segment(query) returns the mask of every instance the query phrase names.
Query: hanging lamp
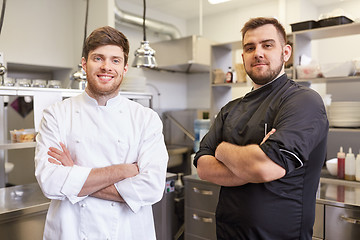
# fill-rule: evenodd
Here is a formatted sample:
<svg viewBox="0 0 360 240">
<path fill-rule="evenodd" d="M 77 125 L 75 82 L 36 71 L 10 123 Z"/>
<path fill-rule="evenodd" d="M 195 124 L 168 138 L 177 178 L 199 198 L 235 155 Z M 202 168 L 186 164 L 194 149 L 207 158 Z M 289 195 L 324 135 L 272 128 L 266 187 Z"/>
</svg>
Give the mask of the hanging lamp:
<svg viewBox="0 0 360 240">
<path fill-rule="evenodd" d="M 133 62 L 132 67 L 136 67 L 138 68 L 142 67 L 153 68 L 157 67 L 157 64 L 155 58 L 155 50 L 152 49 L 149 44 L 149 41 L 146 40 L 145 16 L 146 12 L 146 0 L 143 0 L 143 41 L 141 41 L 141 43 L 140 47 L 134 52 L 135 58 Z"/>
</svg>

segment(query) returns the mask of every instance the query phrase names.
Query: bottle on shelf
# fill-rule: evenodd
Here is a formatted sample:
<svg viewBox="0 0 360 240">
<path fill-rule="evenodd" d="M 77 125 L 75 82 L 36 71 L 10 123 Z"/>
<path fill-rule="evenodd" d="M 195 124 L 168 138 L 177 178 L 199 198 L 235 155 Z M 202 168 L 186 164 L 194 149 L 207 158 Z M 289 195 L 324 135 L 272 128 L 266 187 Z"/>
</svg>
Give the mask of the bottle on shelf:
<svg viewBox="0 0 360 240">
<path fill-rule="evenodd" d="M 346 155 L 345 162 L 345 180 L 355 180 L 355 157 L 353 153 L 352 154 L 352 149 L 350 146 L 349 151 Z"/>
<path fill-rule="evenodd" d="M 344 179 L 345 177 L 345 153 L 343 152 L 343 148 L 341 145 L 340 150 L 337 154 L 338 164 L 337 178 L 338 177 L 340 179 Z"/>
<path fill-rule="evenodd" d="M 229 66 L 228 71 L 226 74 L 226 78 L 225 79 L 226 83 L 232 83 L 233 81 L 233 72 L 231 66 L 230 68 Z"/>
<path fill-rule="evenodd" d="M 360 150 L 358 155 L 357 153 L 356 161 L 355 159 L 356 163 L 355 164 L 356 166 L 356 171 L 355 175 L 356 181 L 360 181 Z"/>
</svg>

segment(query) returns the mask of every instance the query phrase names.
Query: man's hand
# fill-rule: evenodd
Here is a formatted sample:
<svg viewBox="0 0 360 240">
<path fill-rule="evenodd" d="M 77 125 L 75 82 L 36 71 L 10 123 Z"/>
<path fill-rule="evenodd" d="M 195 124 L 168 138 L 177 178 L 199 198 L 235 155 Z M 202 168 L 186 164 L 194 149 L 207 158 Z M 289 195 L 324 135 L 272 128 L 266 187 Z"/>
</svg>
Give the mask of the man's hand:
<svg viewBox="0 0 360 240">
<path fill-rule="evenodd" d="M 62 151 L 56 148 L 52 147 L 49 148 L 48 155 L 52 157 L 53 158 L 48 158 L 48 160 L 51 164 L 52 163 L 59 165 L 68 166 L 73 166 L 74 164 L 73 159 L 72 161 L 70 153 L 64 144 L 60 142 L 60 145 L 62 149 Z"/>
<path fill-rule="evenodd" d="M 261 146 L 274 132 L 275 134 L 276 129 L 273 128 L 270 132 L 268 132 L 260 144 Z"/>
</svg>

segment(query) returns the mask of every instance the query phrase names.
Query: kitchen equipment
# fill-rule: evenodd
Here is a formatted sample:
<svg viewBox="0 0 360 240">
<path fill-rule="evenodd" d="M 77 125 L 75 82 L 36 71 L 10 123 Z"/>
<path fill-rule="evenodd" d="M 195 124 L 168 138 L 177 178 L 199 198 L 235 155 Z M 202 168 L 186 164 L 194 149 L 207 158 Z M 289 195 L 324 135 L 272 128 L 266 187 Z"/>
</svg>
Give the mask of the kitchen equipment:
<svg viewBox="0 0 360 240">
<path fill-rule="evenodd" d="M 70 80 L 71 88 L 73 89 L 77 89 L 84 90 L 86 87 L 87 83 L 86 78 L 86 74 L 81 65 L 82 64 L 78 64 L 78 68 L 76 72 L 75 72 L 70 76 Z"/>
<path fill-rule="evenodd" d="M 310 64 L 306 65 L 302 65 L 296 66 L 296 68 L 297 78 L 301 79 L 305 79 L 322 77 L 320 66 L 317 64 Z"/>
<path fill-rule="evenodd" d="M 313 20 L 308 20 L 310 21 L 306 21 L 290 24 L 292 29 L 292 32 L 304 30 L 316 28 L 318 27 L 318 22 L 317 22 Z"/>
<path fill-rule="evenodd" d="M 337 127 L 360 127 L 360 102 L 358 102 L 346 101 L 342 102 L 338 101 L 340 102 L 332 102 L 328 109 L 328 117 L 330 126 Z"/>
<path fill-rule="evenodd" d="M 347 61 L 345 62 L 331 63 L 321 64 L 321 71 L 325 78 L 326 77 L 344 77 L 351 76 L 355 75 L 355 66 L 354 61 Z"/>
<path fill-rule="evenodd" d="M 321 27 L 325 27 L 337 25 L 352 23 L 354 21 L 344 16 L 337 16 L 335 17 L 325 18 L 318 21 L 318 26 Z"/>
<path fill-rule="evenodd" d="M 177 175 L 173 173 L 166 173 L 166 182 L 164 194 L 162 199 L 152 207 L 153 211 L 155 225 L 156 235 L 157 240 L 164 240 L 173 239 L 174 236 L 179 226 L 179 225 L 175 211 L 175 182 L 177 178 Z"/>
<path fill-rule="evenodd" d="M 332 176 L 337 176 L 338 166 L 338 159 L 336 158 L 332 158 L 334 159 L 327 160 L 326 163 L 326 167 L 329 172 Z"/>
<path fill-rule="evenodd" d="M 192 36 L 152 43 L 152 47 L 156 52 L 156 57 L 159 70 L 167 70 L 177 72 L 193 73 L 210 72 L 210 47 L 213 42 L 207 39 L 200 36 L 192 35 Z"/>
</svg>

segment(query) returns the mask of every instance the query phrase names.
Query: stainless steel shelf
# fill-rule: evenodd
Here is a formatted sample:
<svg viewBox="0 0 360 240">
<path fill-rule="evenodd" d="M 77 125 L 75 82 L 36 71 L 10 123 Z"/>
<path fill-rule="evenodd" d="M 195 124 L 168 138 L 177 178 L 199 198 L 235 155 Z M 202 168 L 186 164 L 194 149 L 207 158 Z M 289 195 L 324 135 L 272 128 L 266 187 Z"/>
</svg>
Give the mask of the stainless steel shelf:
<svg viewBox="0 0 360 240">
<path fill-rule="evenodd" d="M 38 92 L 60 92 L 62 95 L 62 97 L 70 97 L 75 96 L 82 93 L 84 91 L 82 90 L 73 89 L 53 88 L 46 88 L 24 87 L 12 87 L 0 86 L 0 96 L 33 96 Z M 121 95 L 130 99 L 152 99 L 152 94 L 150 93 L 134 92 L 130 92 L 120 91 Z"/>
<path fill-rule="evenodd" d="M 9 141 L 10 142 L 0 142 L 0 150 L 4 150 L 19 149 L 30 148 L 34 148 L 36 146 L 36 142 L 31 142 L 17 143 L 13 143 Z"/>
</svg>

